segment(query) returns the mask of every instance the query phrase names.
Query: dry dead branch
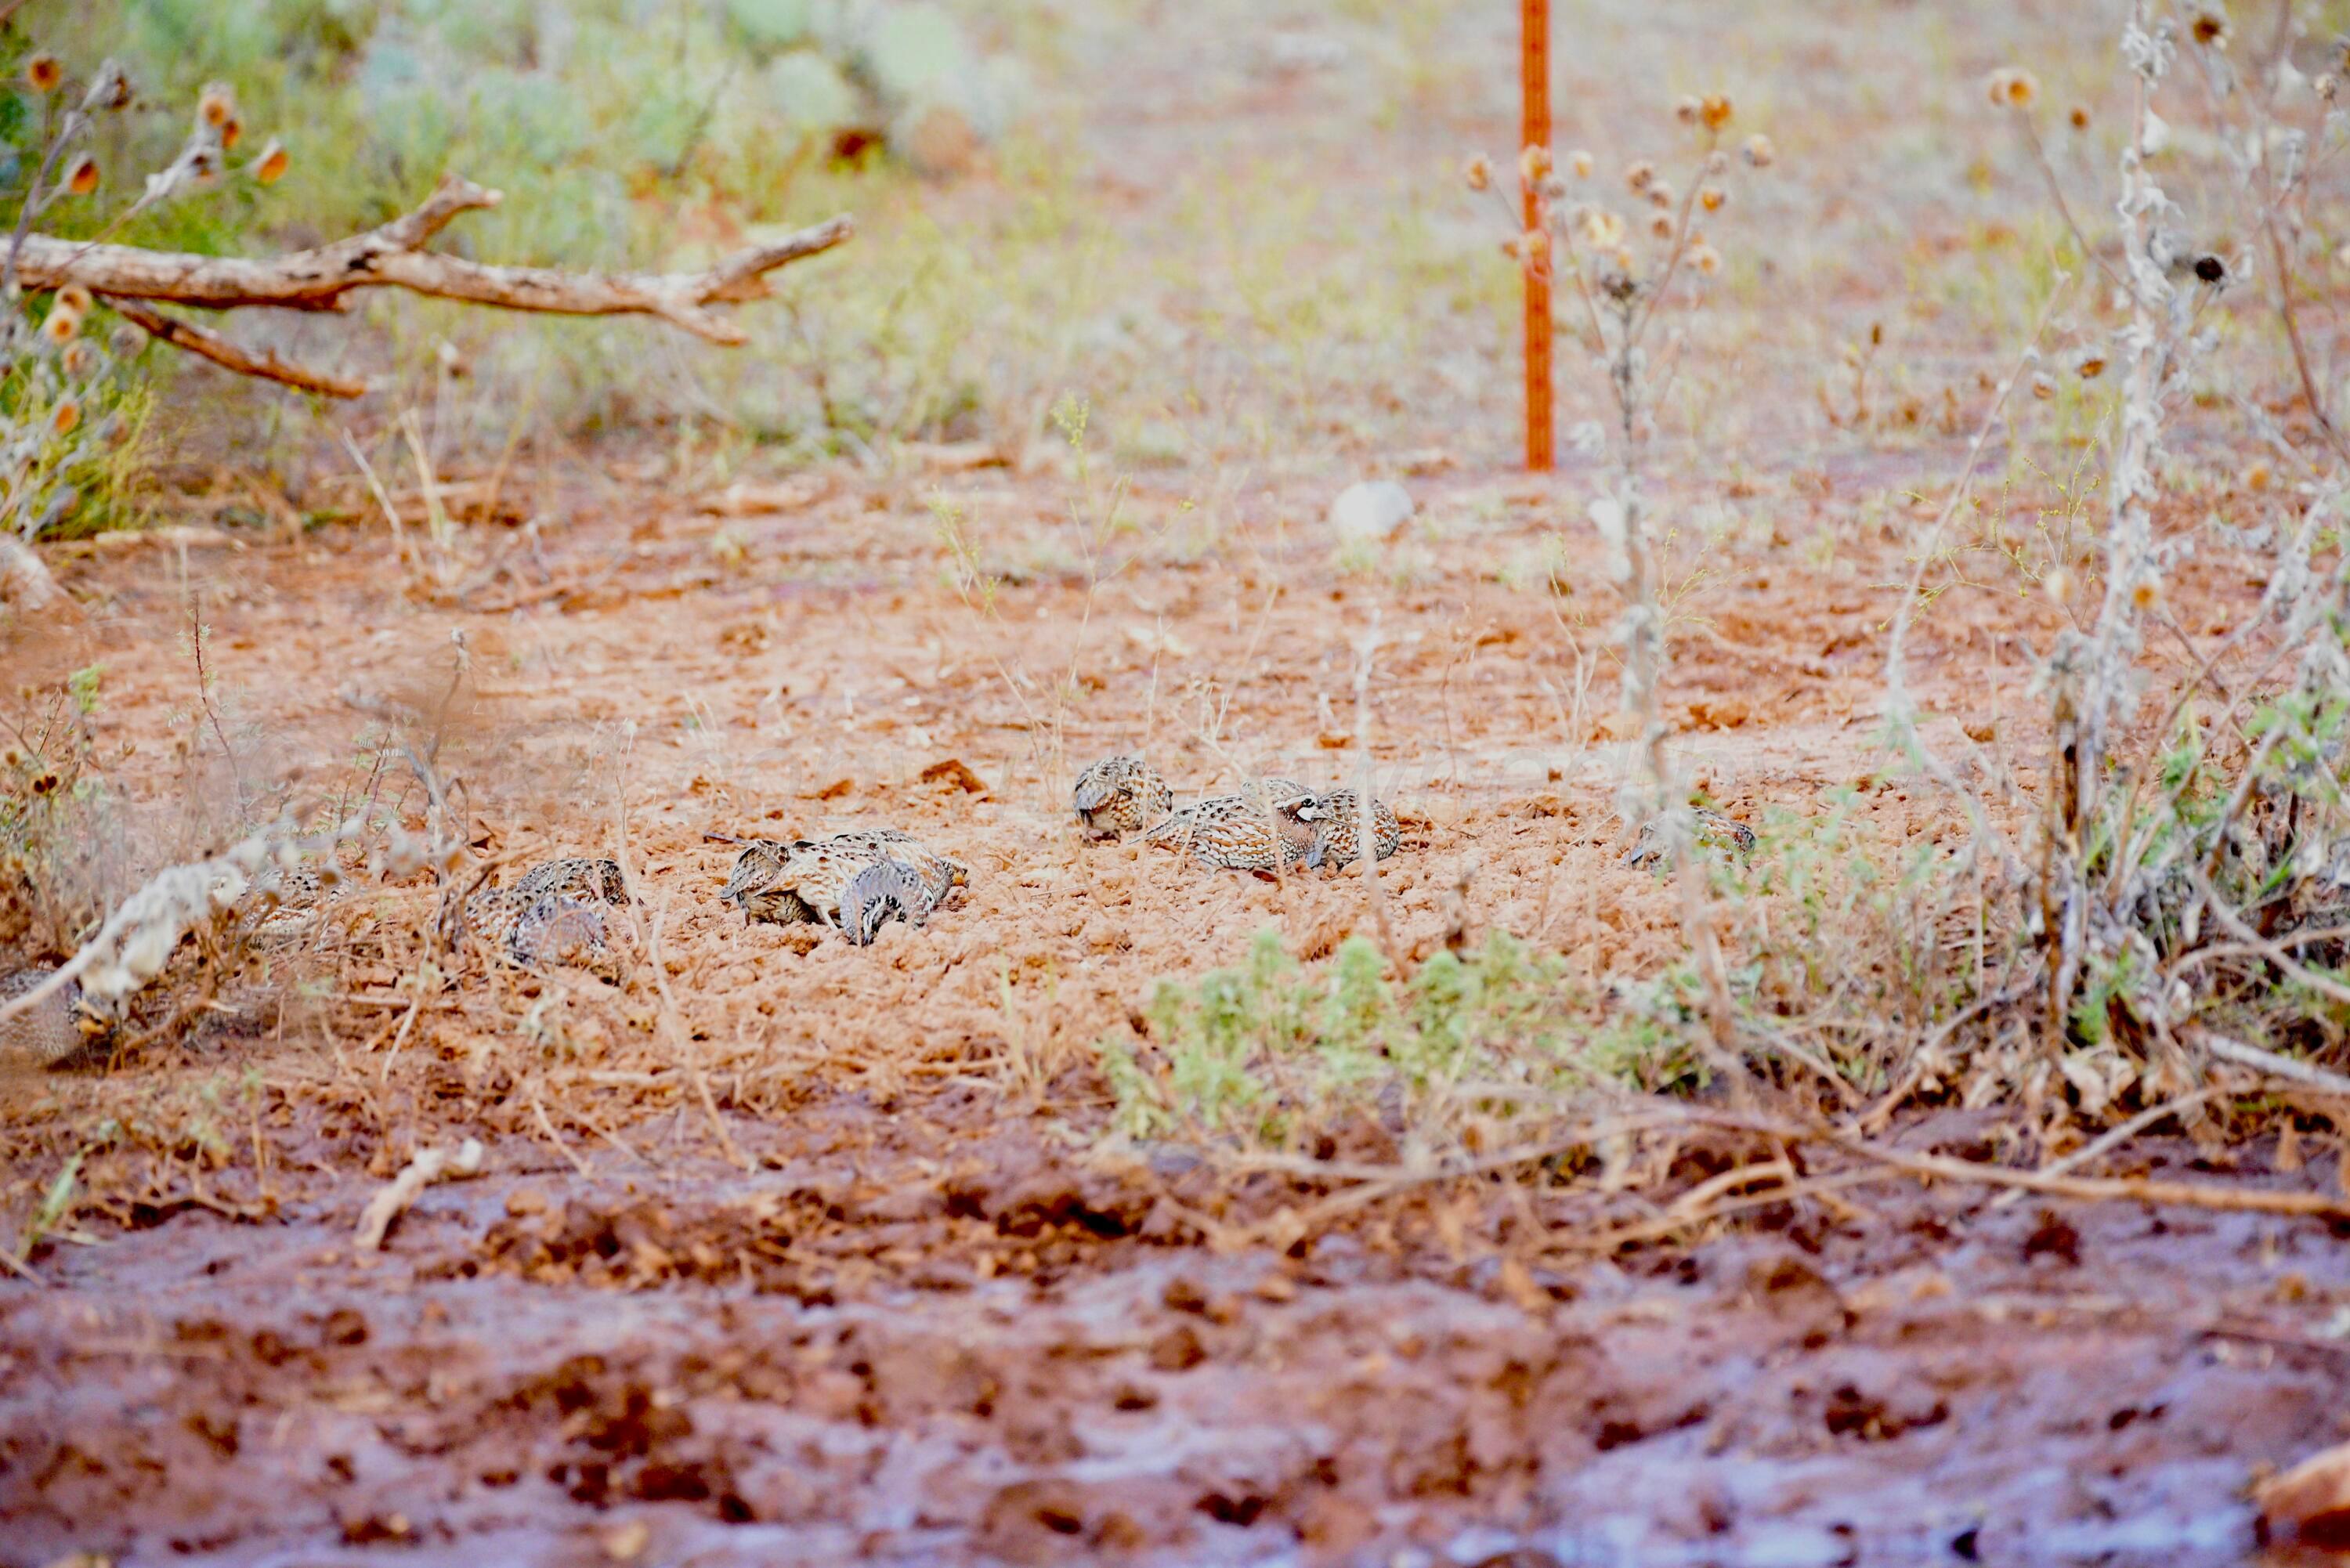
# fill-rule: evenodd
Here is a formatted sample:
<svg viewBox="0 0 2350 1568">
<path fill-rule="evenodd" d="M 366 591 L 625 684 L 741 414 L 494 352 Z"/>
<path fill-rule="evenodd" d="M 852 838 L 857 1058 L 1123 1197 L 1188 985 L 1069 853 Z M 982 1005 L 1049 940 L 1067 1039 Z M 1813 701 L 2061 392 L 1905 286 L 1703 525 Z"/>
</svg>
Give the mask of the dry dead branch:
<svg viewBox="0 0 2350 1568">
<path fill-rule="evenodd" d="M 115 298 L 108 302 L 117 313 L 157 339 L 237 373 L 276 381 L 303 390 L 348 399 L 361 397 L 367 389 L 364 381 L 317 371 L 287 361 L 272 352 L 246 350 L 214 333 L 172 317 L 143 303 Z"/>
<path fill-rule="evenodd" d="M 274 355 L 245 350 L 152 308 L 151 302 L 223 309 L 264 306 L 308 310 L 346 310 L 351 292 L 370 287 L 400 287 L 418 294 L 508 309 L 567 315 L 651 315 L 713 343 L 737 345 L 748 340 L 743 329 L 709 307 L 767 297 L 770 274 L 785 265 L 830 249 L 849 237 L 851 222 L 841 215 L 766 244 L 743 249 L 699 272 L 605 274 L 484 264 L 426 250 L 425 244 L 463 213 L 499 205 L 503 194 L 450 173 L 420 207 L 383 225 L 327 244 L 273 257 L 224 257 L 26 234 L 17 265 L 25 287 L 44 292 L 78 282 L 157 338 L 242 373 L 338 397 L 358 397 L 364 384 L 292 365 Z"/>
<path fill-rule="evenodd" d="M 435 1146 L 418 1152 L 401 1171 L 372 1195 L 353 1236 L 355 1248 L 361 1252 L 380 1251 L 390 1224 L 436 1179 L 475 1176 L 483 1168 L 484 1149 L 478 1140 L 468 1138 L 453 1150 Z"/>
</svg>

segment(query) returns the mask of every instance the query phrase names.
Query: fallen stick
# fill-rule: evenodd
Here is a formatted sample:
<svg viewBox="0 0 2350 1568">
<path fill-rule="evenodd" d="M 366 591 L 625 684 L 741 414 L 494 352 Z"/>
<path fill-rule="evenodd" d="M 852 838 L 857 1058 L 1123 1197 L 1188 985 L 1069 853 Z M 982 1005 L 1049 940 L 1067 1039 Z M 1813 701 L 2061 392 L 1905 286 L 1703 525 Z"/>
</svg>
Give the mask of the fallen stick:
<svg viewBox="0 0 2350 1568">
<path fill-rule="evenodd" d="M 2217 1091 L 2206 1088 L 2147 1109 L 2122 1125 L 2112 1129 L 2073 1153 L 2043 1168 L 2039 1174 L 2044 1177 L 2060 1177 L 2091 1163 L 2164 1119 L 2184 1112 L 2210 1099 Z M 2009 1207 L 2024 1196 L 2021 1190 L 2010 1190 L 1991 1200 L 1992 1209 Z"/>
<path fill-rule="evenodd" d="M 2051 1175 L 1937 1156 L 1885 1149 L 1855 1136 L 1828 1128 L 1801 1127 L 1733 1114 L 1691 1111 L 1689 1121 L 1804 1142 L 1826 1142 L 1847 1152 L 1916 1176 L 1994 1186 L 2086 1201 L 2133 1201 L 2226 1211 L 2334 1219 L 2350 1217 L 2350 1198 L 2324 1194 L 2231 1189 L 2206 1184 L 2133 1179 L 2095 1179 Z"/>
<path fill-rule="evenodd" d="M 649 314 L 715 343 L 740 344 L 747 337 L 740 327 L 707 308 L 768 296 L 768 273 L 841 244 L 852 231 L 849 220 L 840 216 L 728 256 L 699 273 L 567 273 L 546 267 L 487 265 L 421 247 L 462 213 L 499 205 L 503 193 L 448 174 L 419 208 L 374 229 L 307 250 L 258 259 L 165 252 L 32 234 L 26 236 L 18 268 L 26 288 L 43 293 L 76 281 L 107 299 L 147 300 L 218 309 L 261 306 L 330 311 L 346 308 L 346 296 L 357 289 L 390 286 L 434 296 L 517 310 L 572 315 Z"/>
<path fill-rule="evenodd" d="M 477 1139 L 467 1138 L 453 1151 L 436 1146 L 419 1151 L 398 1175 L 378 1190 L 369 1200 L 354 1235 L 355 1249 L 365 1253 L 380 1251 L 389 1228 L 401 1213 L 415 1202 L 427 1186 L 441 1179 L 471 1177 L 479 1173 L 484 1164 L 484 1148 Z"/>
<path fill-rule="evenodd" d="M 842 244 L 853 230 L 845 215 L 732 254 L 702 271 L 676 273 L 574 273 L 548 267 L 485 265 L 423 248 L 442 229 L 465 212 L 496 207 L 503 194 L 446 173 L 421 206 L 378 227 L 309 249 L 267 257 L 212 256 L 19 232 L 10 264 L 12 280 L 40 293 L 78 284 L 155 339 L 238 373 L 332 397 L 356 399 L 367 392 L 367 382 L 304 367 L 266 350 L 247 349 L 212 331 L 154 308 L 160 303 L 218 310 L 260 306 L 317 311 L 346 311 L 354 290 L 382 287 L 511 310 L 577 316 L 647 315 L 713 343 L 733 347 L 748 340 L 744 329 L 712 308 L 771 296 L 769 273 Z"/>
<path fill-rule="evenodd" d="M 2350 1097 L 2350 1077 L 2205 1030 L 2190 1031 L 2189 1039 L 2207 1050 L 2211 1055 L 2278 1079 L 2331 1095 Z"/>
<path fill-rule="evenodd" d="M 365 381 L 312 369 L 291 362 L 268 350 L 246 349 L 204 328 L 179 319 L 141 302 L 110 297 L 108 303 L 118 315 L 146 331 L 151 337 L 236 373 L 275 381 L 307 391 L 346 399 L 361 398 L 368 389 Z"/>
</svg>

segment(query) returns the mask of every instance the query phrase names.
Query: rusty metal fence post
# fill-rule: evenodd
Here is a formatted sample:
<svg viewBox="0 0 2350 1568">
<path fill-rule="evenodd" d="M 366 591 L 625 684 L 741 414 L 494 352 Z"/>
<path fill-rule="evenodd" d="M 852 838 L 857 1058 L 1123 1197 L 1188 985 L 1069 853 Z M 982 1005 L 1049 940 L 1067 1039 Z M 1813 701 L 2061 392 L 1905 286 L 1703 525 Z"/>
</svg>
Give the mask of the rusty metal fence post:
<svg viewBox="0 0 2350 1568">
<path fill-rule="evenodd" d="M 1524 267 L 1526 463 L 1530 472 L 1549 472 L 1555 465 L 1552 358 L 1553 337 L 1551 275 L 1547 265 Z M 1541 148 L 1546 154 L 1551 140 L 1549 81 L 1549 0 L 1522 0 L 1522 44 L 1523 148 Z M 1525 232 L 1535 233 L 1545 225 L 1542 199 L 1534 181 L 1523 182 Z"/>
</svg>

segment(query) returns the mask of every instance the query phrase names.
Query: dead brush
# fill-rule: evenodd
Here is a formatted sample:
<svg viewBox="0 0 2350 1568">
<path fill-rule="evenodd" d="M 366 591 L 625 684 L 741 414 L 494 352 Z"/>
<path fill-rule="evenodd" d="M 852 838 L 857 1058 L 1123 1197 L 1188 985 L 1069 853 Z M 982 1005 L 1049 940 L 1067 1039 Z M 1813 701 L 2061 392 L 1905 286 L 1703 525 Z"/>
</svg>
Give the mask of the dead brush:
<svg viewBox="0 0 2350 1568">
<path fill-rule="evenodd" d="M 1708 1024 L 1719 1065 L 1733 1073 L 1738 1047 L 1734 1002 L 1692 850 L 1693 825 L 1688 804 L 1675 786 L 1661 695 L 1669 658 L 1669 584 L 1641 483 L 1659 401 L 1670 386 L 1689 339 L 1683 331 L 1665 332 L 1665 312 L 1685 275 L 1701 281 L 1720 271 L 1723 261 L 1703 226 L 1729 200 L 1728 182 L 1742 158 L 1724 144 L 1734 109 L 1725 96 L 1684 99 L 1676 114 L 1695 145 L 1679 191 L 1652 161 L 1636 158 L 1621 169 L 1621 194 L 1604 193 L 1595 154 L 1578 150 L 1556 164 L 1546 148 L 1527 146 L 1516 161 L 1518 196 L 1538 221 L 1528 226 L 1482 157 L 1468 166 L 1471 188 L 1493 194 L 1515 235 L 1507 248 L 1523 269 L 1571 281 L 1580 313 L 1569 308 L 1558 327 L 1602 370 L 1616 415 L 1612 431 L 1591 422 L 1575 431 L 1574 445 L 1591 454 L 1609 453 L 1610 483 L 1585 509 L 1604 544 L 1624 607 L 1611 640 L 1621 662 L 1621 706 L 1635 729 L 1624 767 L 1619 803 L 1628 825 L 1658 820 L 1681 895 L 1683 933 L 1705 982 Z M 1740 148 L 1745 167 L 1759 171 L 1776 159 L 1770 139 L 1756 133 Z"/>
<path fill-rule="evenodd" d="M 2074 240 L 2110 289 L 2112 325 L 2060 355 L 2083 378 L 2119 370 L 2111 425 L 2102 445 L 2104 516 L 2084 584 L 2059 562 L 2045 579 L 2054 598 L 2089 601 L 2037 662 L 2051 740 L 2029 813 L 1985 798 L 1918 737 L 1902 670 L 1904 609 L 1887 660 L 1897 738 L 1968 815 L 1989 898 L 2015 939 L 1991 950 L 1970 1005 L 1939 1024 L 1898 1084 L 1909 1091 L 1942 1084 L 1973 1103 L 2012 1097 L 2058 1143 L 2069 1124 L 2174 1108 L 2184 1121 L 2202 1118 L 2217 1087 L 2303 1082 L 2322 1070 L 2295 1058 L 2335 1047 L 2350 994 L 2330 970 L 2349 958 L 2350 892 L 2337 848 L 2350 829 L 2340 767 L 2350 719 L 2350 577 L 2326 553 L 2344 519 L 2350 461 L 2309 380 L 2287 274 L 2274 279 L 2275 333 L 2219 334 L 2208 318 L 2245 299 L 2251 259 L 2203 249 L 2198 233 L 2250 232 L 2272 238 L 2279 268 L 2294 255 L 2316 173 L 2345 141 L 2345 123 L 2324 90 L 2308 126 L 2289 61 L 2292 13 L 2274 47 L 2233 62 L 2220 57 L 2184 10 L 2137 0 L 2121 32 L 2133 105 L 2117 162 L 2110 236 L 2084 233 L 2033 124 L 2038 88 L 2028 71 L 2002 70 L 1988 85 L 1992 104 L 2019 120 Z M 2222 524 L 2214 542 L 2263 585 L 2257 608 L 2230 630 L 2198 640 L 2169 609 L 2168 580 L 2194 542 L 2157 531 L 2168 473 L 2165 432 L 2203 386 L 2230 379 L 2251 430 L 2297 476 L 2290 490 L 2253 490 L 2258 523 Z M 2222 192 L 2204 192 L 2191 213 L 2159 183 L 2171 131 L 2157 107 L 2184 117 L 2172 78 L 2189 61 L 2250 214 L 2226 212 Z M 2312 438 L 2293 440 L 2260 408 L 2280 379 L 2304 397 Z M 2041 389 L 2043 318 L 2009 385 Z"/>
</svg>

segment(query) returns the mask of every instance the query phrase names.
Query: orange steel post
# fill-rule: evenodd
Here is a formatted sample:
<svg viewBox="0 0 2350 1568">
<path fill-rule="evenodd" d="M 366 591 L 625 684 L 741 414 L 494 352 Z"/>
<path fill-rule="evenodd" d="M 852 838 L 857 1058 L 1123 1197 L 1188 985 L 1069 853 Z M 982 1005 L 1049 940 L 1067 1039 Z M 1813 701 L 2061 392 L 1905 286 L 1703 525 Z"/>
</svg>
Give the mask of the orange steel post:
<svg viewBox="0 0 2350 1568">
<path fill-rule="evenodd" d="M 1524 270 L 1525 304 L 1526 464 L 1532 472 L 1550 471 L 1555 464 L 1552 358 L 1553 337 L 1551 276 L 1545 254 L 1543 265 L 1528 265 Z M 1522 40 L 1523 148 L 1549 148 L 1551 138 L 1549 84 L 1549 0 L 1522 0 Z M 1523 185 L 1524 220 L 1527 232 L 1542 229 L 1544 220 L 1542 200 L 1534 182 Z"/>
</svg>

